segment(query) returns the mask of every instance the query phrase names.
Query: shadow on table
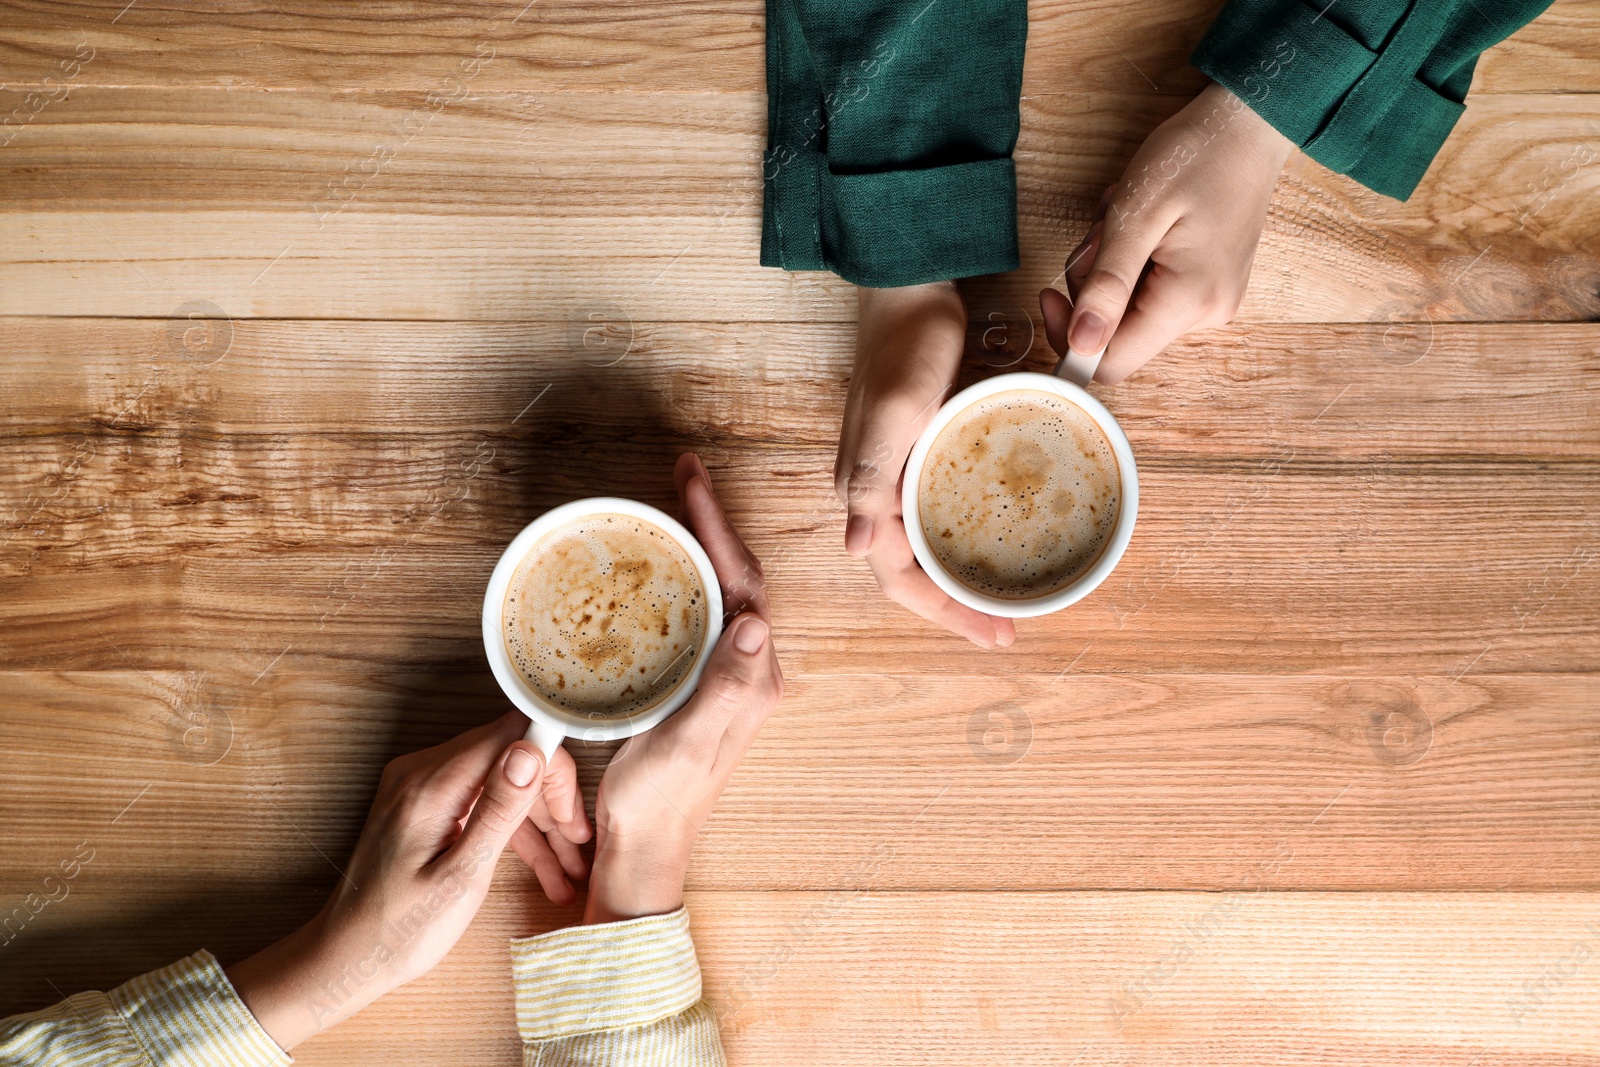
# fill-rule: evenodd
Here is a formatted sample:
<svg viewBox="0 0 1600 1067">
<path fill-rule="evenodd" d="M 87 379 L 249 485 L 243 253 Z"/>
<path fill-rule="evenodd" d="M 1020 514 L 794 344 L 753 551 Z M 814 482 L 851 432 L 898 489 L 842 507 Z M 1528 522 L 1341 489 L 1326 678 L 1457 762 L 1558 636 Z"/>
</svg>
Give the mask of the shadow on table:
<svg viewBox="0 0 1600 1067">
<path fill-rule="evenodd" d="M 436 618 L 417 619 L 406 662 L 357 666 L 386 691 L 399 693 L 383 725 L 385 742 L 361 746 L 368 758 L 350 768 L 349 795 L 361 798 L 329 821 L 343 828 L 335 837 L 322 830 L 317 846 L 341 864 L 355 844 L 385 762 L 396 756 L 437 744 L 512 710 L 490 672 L 475 634 L 480 593 L 502 549 L 522 526 L 555 505 L 584 496 L 623 495 L 678 513 L 671 471 L 680 452 L 711 441 L 705 429 L 693 427 L 671 401 L 674 383 L 652 372 L 630 334 L 626 358 L 579 349 L 552 356 L 536 336 L 526 370 L 507 379 L 507 395 L 530 397 L 529 407 L 504 427 L 484 426 L 482 438 L 492 455 L 475 475 L 471 494 L 435 519 L 465 525 L 462 537 L 477 553 L 481 582 L 447 601 L 474 619 L 469 627 L 456 618 L 443 638 Z M 281 938 L 314 917 L 332 891 L 340 874 L 311 865 L 276 878 L 271 870 L 248 884 L 149 880 L 120 890 L 117 916 L 38 926 L 0 948 L 0 1017 L 41 1008 L 85 989 L 103 990 L 206 947 L 227 967 Z M 596 782 L 617 745 L 571 742 L 592 813 Z M 530 890 L 528 934 L 572 921 Z M 509 850 L 502 863 L 521 863 Z"/>
</svg>

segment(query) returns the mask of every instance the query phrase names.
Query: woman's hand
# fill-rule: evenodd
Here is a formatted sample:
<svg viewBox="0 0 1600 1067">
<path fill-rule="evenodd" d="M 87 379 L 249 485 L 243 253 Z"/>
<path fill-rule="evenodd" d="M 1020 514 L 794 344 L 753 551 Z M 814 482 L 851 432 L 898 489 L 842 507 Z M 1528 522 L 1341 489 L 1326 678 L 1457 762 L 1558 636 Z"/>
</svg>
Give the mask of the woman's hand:
<svg viewBox="0 0 1600 1067">
<path fill-rule="evenodd" d="M 628 740 L 614 756 L 600 783 L 596 806 L 596 850 L 585 917 L 586 923 L 602 923 L 673 911 L 681 905 L 684 881 L 694 840 L 737 766 L 782 693 L 783 679 L 771 639 L 768 601 L 761 568 L 721 510 L 712 490 L 708 472 L 698 457 L 688 453 L 676 464 L 675 481 L 690 527 L 707 552 L 721 581 L 726 611 L 733 616 L 711 656 L 690 702 L 661 724 Z"/>
<path fill-rule="evenodd" d="M 846 552 L 866 558 L 880 587 L 897 604 L 985 648 L 1009 646 L 1016 638 L 1012 620 L 989 616 L 958 603 L 938 587 L 918 565 L 906 532 L 900 493 L 903 468 L 919 435 L 951 393 L 965 346 L 966 308 L 953 281 L 891 289 L 859 288 L 857 352 L 835 466 L 836 493 L 847 508 Z"/>
<path fill-rule="evenodd" d="M 581 879 L 584 864 L 573 841 L 587 840 L 588 832 L 571 755 L 559 749 L 548 767 L 536 747 L 522 739 L 528 722 L 520 712 L 514 712 L 434 748 L 397 758 L 385 769 L 365 827 L 331 899 L 315 919 L 285 939 L 227 971 L 238 993 L 268 1034 L 285 1050 L 350 1016 L 385 993 L 427 972 L 447 954 L 468 926 L 486 896 L 501 852 L 515 835 L 529 835 L 534 825 L 564 844 L 559 860 L 565 874 Z M 540 880 L 557 904 L 572 901 L 571 886 L 540 871 Z"/>
<path fill-rule="evenodd" d="M 1121 381 L 1189 330 L 1222 326 L 1233 318 L 1245 294 L 1254 257 L 1278 177 L 1295 146 L 1229 91 L 1213 84 L 1148 137 L 1120 180 L 1102 196 L 1099 219 L 1067 261 L 1066 278 L 1073 302 L 1054 288 L 1040 294 L 1047 335 L 1056 352 L 1097 353 L 1110 344 L 1094 378 L 1107 384 Z"/>
</svg>

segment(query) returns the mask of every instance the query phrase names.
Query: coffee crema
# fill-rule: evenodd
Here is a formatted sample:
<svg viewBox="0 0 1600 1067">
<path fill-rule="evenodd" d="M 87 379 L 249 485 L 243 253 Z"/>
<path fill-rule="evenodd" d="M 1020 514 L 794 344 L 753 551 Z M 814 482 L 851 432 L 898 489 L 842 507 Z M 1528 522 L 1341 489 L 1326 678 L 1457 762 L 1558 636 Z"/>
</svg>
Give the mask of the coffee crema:
<svg viewBox="0 0 1600 1067">
<path fill-rule="evenodd" d="M 577 519 L 541 537 L 515 570 L 504 601 L 502 626 L 508 652 L 518 673 L 536 693 L 555 706 L 592 719 L 620 719 L 643 714 L 671 694 L 689 674 L 701 653 L 707 629 L 707 598 L 697 570 L 684 548 L 668 533 L 650 522 L 620 514 L 598 514 Z"/>
<path fill-rule="evenodd" d="M 934 557 L 950 575 L 975 592 L 998 599 L 1027 600 L 1049 595 L 1069 586 L 1091 568 L 1112 538 L 1120 508 L 1121 476 L 1112 445 L 1093 418 L 1075 403 L 1045 391 L 1015 390 L 984 397 L 956 416 L 935 438 L 921 472 L 917 498 L 922 530 Z"/>
</svg>

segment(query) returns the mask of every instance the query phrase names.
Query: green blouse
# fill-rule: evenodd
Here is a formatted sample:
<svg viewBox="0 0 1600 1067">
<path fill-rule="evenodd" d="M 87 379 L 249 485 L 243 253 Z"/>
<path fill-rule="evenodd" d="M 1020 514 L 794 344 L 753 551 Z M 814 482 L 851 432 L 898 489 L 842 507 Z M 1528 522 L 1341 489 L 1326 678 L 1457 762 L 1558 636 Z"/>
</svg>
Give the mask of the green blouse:
<svg viewBox="0 0 1600 1067">
<path fill-rule="evenodd" d="M 768 0 L 767 63 L 770 144 L 763 158 L 764 198 L 762 264 L 793 270 L 832 270 L 847 280 L 866 286 L 896 286 L 1011 270 L 1018 266 L 1015 171 L 1011 156 L 1018 135 L 1023 54 L 1027 28 L 1027 0 Z"/>
<path fill-rule="evenodd" d="M 763 159 L 764 201 L 761 263 L 791 270 L 830 270 L 859 285 L 888 287 L 1012 270 L 1019 266 L 1014 165 L 1027 17 L 1026 0 L 767 0 L 768 147 Z M 1229 0 L 1191 58 L 1196 68 L 1233 92 L 1316 160 L 1386 196 L 1408 198 L 1460 115 L 1478 54 L 1542 12 L 1551 0 Z"/>
<path fill-rule="evenodd" d="M 1403 200 L 1410 196 L 1460 116 L 1478 56 L 1541 13 L 1552 0 L 1229 0 L 1191 58 L 1195 67 L 1231 91 L 1317 161 L 1381 194 Z"/>
</svg>

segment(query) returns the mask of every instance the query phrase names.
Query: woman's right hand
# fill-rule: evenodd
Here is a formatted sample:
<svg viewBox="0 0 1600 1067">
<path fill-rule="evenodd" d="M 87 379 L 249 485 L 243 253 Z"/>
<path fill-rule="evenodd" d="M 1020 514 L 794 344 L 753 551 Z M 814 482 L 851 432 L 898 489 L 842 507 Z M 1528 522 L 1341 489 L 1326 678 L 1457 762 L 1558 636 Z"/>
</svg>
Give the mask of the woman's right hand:
<svg viewBox="0 0 1600 1067">
<path fill-rule="evenodd" d="M 1214 83 L 1148 137 L 1117 182 L 1102 197 L 1098 219 L 1067 260 L 1065 276 L 1073 300 L 1053 288 L 1040 292 L 1041 308 L 1051 346 L 1062 355 L 1070 347 L 1086 356 L 1107 349 L 1094 378 L 1101 383 L 1118 383 L 1190 330 L 1221 326 L 1232 320 L 1245 294 L 1255 254 L 1278 178 L 1295 145 L 1226 89 Z"/>
</svg>

